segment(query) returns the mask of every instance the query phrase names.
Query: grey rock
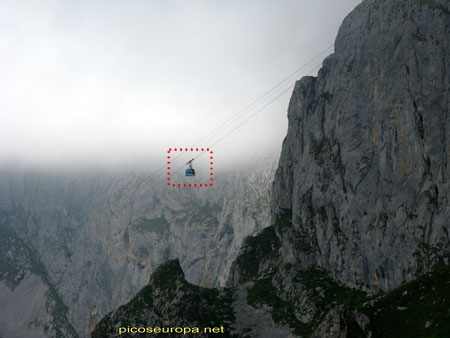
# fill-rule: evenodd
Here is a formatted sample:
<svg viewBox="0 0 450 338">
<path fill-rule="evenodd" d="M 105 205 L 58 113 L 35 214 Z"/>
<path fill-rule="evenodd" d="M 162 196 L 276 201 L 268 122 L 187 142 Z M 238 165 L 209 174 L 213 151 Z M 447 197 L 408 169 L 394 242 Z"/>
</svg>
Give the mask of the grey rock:
<svg viewBox="0 0 450 338">
<path fill-rule="evenodd" d="M 279 238 L 276 235 L 274 227 L 271 226 L 266 228 L 256 236 L 250 236 L 246 237 L 240 251 L 239 255 L 232 265 L 227 282 L 227 286 L 235 286 L 248 281 L 255 277 L 259 272 L 264 270 L 279 262 L 279 257 L 277 254 L 280 244 Z"/>
<path fill-rule="evenodd" d="M 215 189 L 190 192 L 178 190 L 174 193 L 158 181 L 135 174 L 120 174 L 0 173 L 0 208 L 7 216 L 16 234 L 35 252 L 46 269 L 47 283 L 25 272 L 17 279 L 1 278 L 2 301 L 12 304 L 16 295 L 8 280 L 32 284 L 37 303 L 43 302 L 42 291 L 53 289 L 69 309 L 66 331 L 73 325 L 81 336 L 88 336 L 98 320 L 111 310 L 116 309 L 105 321 L 116 318 L 107 328 L 116 333 L 122 319 L 169 324 L 209 322 L 197 312 L 198 318 L 189 318 L 186 310 L 194 297 L 203 311 L 217 312 L 221 319 L 227 311 L 230 330 L 234 335 L 257 337 L 263 332 L 288 338 L 292 333 L 286 322 L 322 337 L 365 336 L 369 324 L 366 316 L 343 305 L 329 304 L 324 288 L 307 287 L 306 274 L 313 272 L 318 283 L 324 277 L 314 269 L 326 270 L 340 285 L 375 292 L 388 291 L 439 264 L 448 264 L 450 255 L 449 165 L 450 151 L 450 12 L 448 2 L 443 0 L 366 0 L 346 18 L 336 39 L 335 52 L 326 59 L 317 77 L 305 77 L 296 83 L 288 110 L 289 128 L 283 146 L 271 196 L 269 192 L 272 168 L 260 166 L 217 180 Z M 281 246 L 272 247 L 252 266 L 232 265 L 246 236 L 254 235 L 270 224 L 270 211 Z M 173 293 L 168 293 L 153 273 L 159 264 L 176 257 L 180 258 L 173 272 Z M 133 297 L 148 281 L 151 274 L 149 299 L 138 293 L 145 306 L 137 317 L 128 317 L 127 307 L 117 307 Z M 227 280 L 236 289 L 206 289 L 193 286 L 190 282 L 206 286 L 223 286 Z M 273 319 L 275 305 L 289 318 L 279 318 L 279 325 Z M 242 316 L 247 316 L 255 329 L 247 331 Z M 323 314 L 326 318 L 316 327 L 308 325 Z M 36 336 L 43 335 L 41 326 L 35 329 Z M 253 246 L 244 245 L 243 253 L 248 253 Z M 255 279 L 248 284 L 238 285 L 250 278 Z M 247 302 L 252 291 L 254 304 Z M 8 307 L 12 313 L 20 308 Z"/>
<path fill-rule="evenodd" d="M 272 318 L 270 312 L 267 308 L 261 308 L 257 309 L 249 305 L 247 299 L 247 290 L 253 286 L 252 282 L 251 282 L 237 288 L 234 294 L 233 308 L 235 313 L 236 322 L 231 332 L 236 334 L 239 337 L 245 336 L 262 338 L 281 337 L 296 337 L 292 333 L 292 329 L 285 325 L 277 325 Z"/>
<path fill-rule="evenodd" d="M 231 267 L 227 284 L 231 287 L 235 320 L 229 324 L 238 336 L 257 337 L 263 333 L 252 328 L 258 327 L 271 334 L 286 337 L 293 335 L 317 337 L 372 337 L 370 318 L 377 320 L 378 313 L 368 315 L 375 301 L 371 295 L 390 290 L 439 265 L 450 263 L 450 242 L 448 237 L 450 214 L 449 206 L 450 102 L 450 39 L 449 3 L 441 0 L 417 1 L 366 0 L 344 21 L 336 41 L 335 53 L 326 59 L 317 77 L 305 77 L 296 84 L 288 110 L 289 128 L 283 147 L 273 187 L 271 209 L 274 226 L 246 239 L 240 254 Z M 280 242 L 273 246 L 273 236 L 266 236 L 270 229 L 275 230 Z M 242 317 L 250 318 L 251 328 L 245 326 Z M 398 304 L 397 315 L 406 311 Z M 265 314 L 270 314 L 272 320 L 266 320 Z"/>
<path fill-rule="evenodd" d="M 185 279 L 178 260 L 171 260 L 159 266 L 151 277 L 148 285 L 144 288 L 128 303 L 120 307 L 103 318 L 92 333 L 93 338 L 108 336 L 109 337 L 119 337 L 119 327 L 130 326 L 178 326 L 197 327 L 201 330 L 205 327 L 223 327 L 223 337 L 256 337 L 260 338 L 281 337 L 295 337 L 288 326 L 276 324 L 272 319 L 269 308 L 256 309 L 247 303 L 247 290 L 253 286 L 251 282 L 237 288 L 207 289 L 190 284 Z M 214 337 L 218 333 L 203 333 L 198 334 L 187 334 L 186 337 Z M 178 337 L 179 334 L 168 334 L 167 337 Z M 142 337 L 152 337 L 153 335 L 147 335 L 143 334 Z M 127 337 L 133 335 L 123 335 Z"/>
<path fill-rule="evenodd" d="M 349 286 L 367 289 L 374 292 L 390 290 L 439 264 L 449 264 L 450 196 L 450 167 L 448 163 L 450 156 L 450 11 L 447 0 L 423 1 L 385 1 L 366 0 L 345 19 L 335 42 L 335 53 L 326 58 L 317 77 L 305 77 L 296 83 L 288 109 L 289 127 L 283 145 L 272 194 L 272 215 L 277 215 L 286 210 L 292 211 L 292 227 L 276 227 L 283 246 L 281 251 L 284 262 L 301 262 L 305 268 L 316 266 L 324 268 L 337 280 Z"/>
<path fill-rule="evenodd" d="M 238 253 L 244 237 L 258 232 L 269 225 L 270 207 L 270 190 L 276 163 L 273 158 L 259 158 L 247 167 L 243 166 L 233 171 L 215 173 L 215 184 L 212 189 L 169 189 L 160 177 L 147 178 L 143 173 L 102 171 L 94 172 L 46 171 L 0 169 L 0 208 L 10 220 L 12 228 L 18 236 L 32 248 L 48 272 L 48 281 L 55 289 L 69 310 L 69 319 L 81 337 L 88 337 L 90 332 L 104 315 L 130 299 L 147 284 L 150 276 L 157 266 L 169 259 L 179 257 L 188 281 L 205 286 L 220 286 L 226 283 L 231 265 Z"/>
<path fill-rule="evenodd" d="M 178 260 L 169 260 L 158 268 L 151 277 L 149 284 L 142 289 L 132 300 L 109 314 L 100 322 L 92 333 L 92 338 L 103 337 L 131 337 L 133 334 L 119 334 L 119 327 L 156 327 L 168 329 L 178 327 L 198 328 L 199 333 L 186 333 L 185 337 L 209 337 L 213 335 L 202 332 L 204 327 L 222 327 L 227 329 L 225 336 L 230 337 L 229 328 L 234 319 L 234 313 L 232 307 L 233 299 L 230 290 L 205 289 L 191 284 L 186 281 Z M 166 331 L 163 336 L 172 337 L 179 337 L 181 332 Z M 141 337 L 155 337 L 151 332 L 140 334 Z"/>
<path fill-rule="evenodd" d="M 365 321 L 368 321 L 369 319 L 355 310 L 351 310 L 343 306 L 338 306 L 329 312 L 319 326 L 310 337 L 315 338 L 321 338 L 325 337 L 334 338 L 358 337 L 364 338 L 369 336 L 369 333 L 365 332 L 359 325 L 356 316 L 358 316 L 360 321 L 363 316 Z"/>
<path fill-rule="evenodd" d="M 68 316 L 68 309 L 62 301 L 59 294 L 49 281 L 49 277 L 45 268 L 39 260 L 32 248 L 28 247 L 9 227 L 9 221 L 5 214 L 0 213 L 0 306 L 1 310 L 0 321 L 0 335 L 11 338 L 34 337 L 43 338 L 64 337 L 77 338 L 78 335 L 70 323 Z"/>
<path fill-rule="evenodd" d="M 0 318 L 0 331 L 5 337 L 16 338 L 31 336 L 39 338 L 54 336 L 54 332 L 51 332 L 51 316 L 45 309 L 46 300 L 45 295 L 49 288 L 44 284 L 38 276 L 29 273 L 12 291 L 4 282 L 0 282 L 0 295 L 2 311 L 3 315 Z M 47 332 L 43 329 L 47 327 Z"/>
</svg>

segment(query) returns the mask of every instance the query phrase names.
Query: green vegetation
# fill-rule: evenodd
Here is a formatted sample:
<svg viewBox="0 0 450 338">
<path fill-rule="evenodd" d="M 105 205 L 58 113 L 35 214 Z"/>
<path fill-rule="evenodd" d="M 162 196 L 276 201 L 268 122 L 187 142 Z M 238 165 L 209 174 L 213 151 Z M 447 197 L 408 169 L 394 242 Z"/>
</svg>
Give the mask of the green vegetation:
<svg viewBox="0 0 450 338">
<path fill-rule="evenodd" d="M 437 269 L 420 277 L 413 281 L 409 282 L 387 294 L 378 298 L 372 306 L 367 306 L 366 311 L 371 316 L 371 322 L 369 329 L 374 333 L 374 337 L 419 337 L 435 338 L 450 337 L 450 266 L 446 266 Z"/>
<path fill-rule="evenodd" d="M 271 255 L 276 254 L 280 246 L 280 241 L 275 232 L 274 226 L 266 227 L 259 235 L 252 237 L 247 237 L 243 246 L 244 250 L 238 257 L 236 260 L 236 264 L 238 265 L 240 273 L 240 282 L 243 282 L 253 277 L 258 273 L 260 262 Z"/>
<path fill-rule="evenodd" d="M 309 323 L 303 323 L 295 316 L 296 308 L 293 302 L 282 299 L 278 294 L 278 290 L 273 286 L 272 282 L 278 271 L 277 269 L 269 269 L 264 272 L 254 281 L 254 285 L 248 290 L 248 300 L 249 304 L 255 307 L 260 307 L 264 304 L 271 306 L 271 316 L 275 323 L 282 324 L 286 324 L 293 329 L 294 334 L 302 336 L 309 336 L 313 331 L 321 322 L 330 310 L 339 305 L 344 305 L 356 309 L 361 309 L 364 303 L 370 299 L 365 292 L 350 289 L 340 285 L 335 282 L 327 275 L 325 271 L 314 269 L 299 272 L 294 278 L 294 282 L 300 283 L 305 290 L 304 297 L 308 297 L 308 302 L 313 304 L 316 309 L 314 319 Z M 290 264 L 286 264 L 284 269 L 289 270 L 295 267 Z"/>
<path fill-rule="evenodd" d="M 207 222 L 207 224 L 210 224 L 215 227 L 218 223 L 217 216 L 221 209 L 220 205 L 207 202 L 203 205 L 193 200 L 187 209 L 188 213 L 187 215 L 190 219 L 191 223 L 201 224 Z"/>
<path fill-rule="evenodd" d="M 152 284 L 158 287 L 172 290 L 176 288 L 176 282 L 180 280 L 184 280 L 184 273 L 181 268 L 178 260 L 176 259 L 174 260 L 169 260 L 163 264 L 159 266 L 156 270 L 151 276 L 151 280 Z"/>
<path fill-rule="evenodd" d="M 332 144 L 330 140 L 326 137 L 324 136 L 322 137 L 318 140 L 313 137 L 313 135 L 311 135 L 312 143 L 312 152 L 315 160 L 321 165 L 323 165 L 328 155 L 332 150 Z"/>
<path fill-rule="evenodd" d="M 162 265 L 152 274 L 150 284 L 152 287 L 160 290 L 160 294 L 164 294 L 166 301 L 174 302 L 176 297 L 179 296 L 180 289 L 183 294 L 183 303 L 185 307 L 183 311 L 183 318 L 189 322 L 203 321 L 208 326 L 219 326 L 226 322 L 234 322 L 234 312 L 231 305 L 232 301 L 232 289 L 225 289 L 223 293 L 214 288 L 204 288 L 188 283 L 184 278 L 184 274 L 177 259 L 168 261 Z"/>
<path fill-rule="evenodd" d="M 445 265 L 445 262 L 450 260 L 450 253 L 445 243 L 439 243 L 436 245 L 430 245 L 425 243 L 421 243 L 418 247 L 417 251 L 413 254 L 417 262 L 417 273 L 423 273 L 428 271 L 434 267 L 441 266 Z"/>
<path fill-rule="evenodd" d="M 369 330 L 373 333 L 373 337 L 414 337 L 433 338 L 450 337 L 450 266 L 446 266 L 437 269 L 384 295 L 372 298 L 364 292 L 347 288 L 333 281 L 324 270 L 314 269 L 299 272 L 293 280 L 299 283 L 307 290 L 304 294 L 316 309 L 314 318 L 309 324 L 303 323 L 295 317 L 295 304 L 280 297 L 272 282 L 277 273 L 277 269 L 270 269 L 260 274 L 248 292 L 248 303 L 255 307 L 260 307 L 264 304 L 270 306 L 272 318 L 276 323 L 289 325 L 295 334 L 308 337 L 313 331 L 324 319 L 327 313 L 336 306 L 343 305 L 350 309 L 354 309 L 367 315 L 370 319 Z M 289 270 L 294 267 L 289 264 L 284 267 Z M 356 327 L 351 329 L 359 332 L 360 328 Z"/>
<path fill-rule="evenodd" d="M 49 289 L 45 295 L 46 299 L 45 308 L 47 313 L 51 314 L 52 318 L 52 328 L 55 333 L 55 337 L 60 338 L 67 337 L 63 329 L 68 329 L 68 330 L 74 338 L 79 336 L 68 320 L 68 308 L 63 302 L 54 286 L 48 283 Z"/>
<path fill-rule="evenodd" d="M 0 279 L 5 281 L 9 288 L 14 289 L 23 279 L 26 275 L 31 274 L 38 275 L 49 290 L 44 294 L 46 299 L 45 306 L 45 310 L 52 316 L 51 328 L 56 338 L 69 337 L 78 337 L 78 335 L 68 319 L 68 308 L 61 299 L 56 289 L 50 280 L 48 274 L 44 265 L 40 262 L 35 253 L 13 230 L 3 224 L 0 228 Z M 45 325 L 44 330 L 49 331 L 49 327 Z"/>
<path fill-rule="evenodd" d="M 4 227 L 0 227 L 0 280 L 4 280 L 6 284 L 10 289 L 14 290 L 16 286 L 20 283 L 25 276 L 33 270 L 33 266 L 30 260 L 30 253 L 24 242 L 12 231 L 8 228 Z"/>
<path fill-rule="evenodd" d="M 230 289 L 225 289 L 224 292 L 220 292 L 216 289 L 204 288 L 189 284 L 188 285 L 189 291 L 192 292 L 192 296 L 185 300 L 187 305 L 184 310 L 186 314 L 185 319 L 189 322 L 201 321 L 206 326 L 220 326 L 225 324 L 228 327 L 235 322 L 235 316 L 232 304 L 233 298 L 233 291 Z"/>
<path fill-rule="evenodd" d="M 141 218 L 139 218 L 137 222 L 134 226 L 134 227 L 137 231 L 145 233 L 146 232 L 154 232 L 160 235 L 161 235 L 169 231 L 169 224 L 167 220 L 166 220 L 164 216 L 156 218 L 151 219 Z"/>
<path fill-rule="evenodd" d="M 275 227 L 281 231 L 292 226 L 292 210 L 290 209 L 285 209 L 277 214 L 275 217 Z"/>
<path fill-rule="evenodd" d="M 372 337 L 409 337 L 438 338 L 450 336 L 450 266 L 442 267 L 396 289 L 388 294 L 375 297 L 368 296 L 365 292 L 350 289 L 335 282 L 324 270 L 316 269 L 300 270 L 299 266 L 286 264 L 283 269 L 275 267 L 268 268 L 253 279 L 253 285 L 248 288 L 247 300 L 250 305 L 256 308 L 267 306 L 275 323 L 291 327 L 294 334 L 304 337 L 310 337 L 314 331 L 323 321 L 328 313 L 337 306 L 343 306 L 350 311 L 356 311 L 370 318 L 369 330 L 373 333 Z M 218 326 L 225 325 L 229 328 L 236 322 L 232 303 L 234 290 L 229 288 L 223 290 L 203 288 L 186 282 L 178 260 L 171 260 L 159 267 L 152 276 L 149 285 L 142 289 L 130 302 L 104 318 L 97 326 L 91 337 L 96 338 L 104 338 L 117 336 L 117 326 L 137 325 L 148 326 L 148 317 L 152 312 L 159 318 L 157 323 L 152 321 L 152 326 L 160 325 L 164 322 L 167 327 L 175 317 L 176 325 Z M 300 310 L 295 298 L 286 300 L 275 286 L 278 275 L 283 270 L 291 273 L 293 283 L 300 286 L 302 301 L 312 305 L 312 320 L 305 324 L 295 316 Z M 356 322 L 351 320 L 346 323 L 349 337 L 364 336 L 363 332 Z M 247 332 L 241 332 L 239 336 L 244 336 Z M 229 330 L 224 336 L 230 336 Z"/>
<path fill-rule="evenodd" d="M 162 326 L 166 327 L 173 326 L 193 326 L 202 327 L 227 326 L 227 331 L 224 335 L 210 334 L 214 337 L 220 336 L 231 337 L 229 330 L 230 326 L 236 321 L 232 304 L 233 290 L 228 288 L 223 290 L 204 288 L 191 284 L 186 281 L 178 260 L 169 260 L 158 268 L 152 275 L 149 284 L 145 287 L 128 303 L 120 307 L 116 311 L 105 316 L 98 324 L 92 334 L 92 338 L 109 338 L 118 336 L 117 327 L 122 326 Z M 155 322 L 151 317 L 152 312 L 158 316 L 159 320 Z M 123 334 L 119 337 L 135 337 L 131 334 Z M 152 335 L 139 335 L 144 338 Z"/>
<path fill-rule="evenodd" d="M 286 324 L 293 328 L 296 335 L 306 335 L 311 331 L 311 327 L 297 319 L 295 315 L 295 307 L 292 302 L 284 300 L 279 297 L 275 288 L 272 283 L 273 278 L 277 271 L 276 269 L 268 269 L 261 274 L 258 279 L 254 280 L 254 284 L 248 291 L 247 299 L 249 304 L 256 308 L 260 307 L 264 304 L 270 305 L 272 318 L 275 323 L 283 325 Z"/>
<path fill-rule="evenodd" d="M 414 337 L 433 338 L 450 336 L 450 274 L 450 267 L 440 268 L 385 295 L 372 297 L 362 291 L 350 289 L 334 281 L 326 271 L 316 268 L 304 270 L 298 265 L 287 264 L 282 268 L 273 265 L 264 271 L 259 273 L 261 262 L 276 257 L 281 244 L 275 230 L 282 232 L 290 231 L 292 223 L 292 210 L 283 210 L 276 216 L 275 225 L 264 229 L 258 236 L 246 238 L 242 253 L 236 260 L 240 275 L 240 282 L 254 281 L 248 289 L 247 300 L 250 305 L 256 308 L 268 307 L 273 320 L 280 325 L 288 325 L 294 334 L 309 338 L 332 310 L 342 306 L 346 314 L 355 312 L 366 315 L 370 320 L 368 329 L 373 333 L 372 337 Z M 234 289 L 219 290 L 202 288 L 186 282 L 177 259 L 162 265 L 153 273 L 149 285 L 140 291 L 132 301 L 106 317 L 100 322 L 93 334 L 92 338 L 104 338 L 114 336 L 117 325 L 148 325 L 147 318 L 150 311 L 163 321 L 170 322 L 170 318 L 176 318 L 178 323 L 212 326 L 225 324 L 231 327 L 236 320 L 232 304 Z M 437 247 L 421 246 L 415 256 L 420 265 L 434 264 L 443 264 L 445 248 Z M 295 286 L 299 287 L 299 293 L 288 299 L 276 286 L 278 278 L 286 278 L 286 271 Z M 333 205 L 320 207 L 316 209 L 306 206 L 312 220 L 316 214 L 321 220 L 334 222 Z M 347 322 L 348 336 L 360 337 L 365 334 L 354 319 Z M 309 315 L 313 316 L 306 322 L 301 322 L 299 303 L 295 297 L 302 297 L 301 303 L 310 305 Z M 207 204 L 199 211 L 212 217 L 211 206 Z M 385 215 L 381 215 L 379 220 L 384 221 Z M 241 337 L 249 332 L 240 332 Z"/>
<path fill-rule="evenodd" d="M 192 199 L 184 203 L 182 210 L 170 210 L 170 212 L 174 217 L 174 222 L 177 222 L 183 224 L 187 222 L 189 224 L 200 224 L 209 226 L 213 227 L 218 225 L 218 216 L 221 211 L 221 207 L 219 204 L 210 202 L 208 201 L 204 204 L 199 200 Z"/>
<path fill-rule="evenodd" d="M 350 309 L 362 310 L 366 302 L 370 300 L 370 297 L 365 292 L 348 288 L 337 283 L 329 277 L 329 276 L 324 270 L 316 269 L 311 269 L 299 272 L 294 279 L 295 282 L 299 282 L 308 292 L 308 300 L 314 304 L 317 309 L 315 316 L 311 323 L 311 327 L 314 328 L 318 326 L 324 319 L 328 312 L 337 306 L 343 305 Z"/>
<path fill-rule="evenodd" d="M 293 281 L 300 282 L 306 289 L 311 290 L 311 294 L 315 304 L 317 305 L 321 305 L 324 309 L 331 304 L 345 305 L 354 308 L 362 308 L 363 304 L 371 299 L 365 292 L 348 288 L 340 285 L 330 278 L 324 270 L 316 269 L 308 269 L 310 270 L 300 272 Z M 327 301 L 319 304 L 323 300 Z"/>
</svg>

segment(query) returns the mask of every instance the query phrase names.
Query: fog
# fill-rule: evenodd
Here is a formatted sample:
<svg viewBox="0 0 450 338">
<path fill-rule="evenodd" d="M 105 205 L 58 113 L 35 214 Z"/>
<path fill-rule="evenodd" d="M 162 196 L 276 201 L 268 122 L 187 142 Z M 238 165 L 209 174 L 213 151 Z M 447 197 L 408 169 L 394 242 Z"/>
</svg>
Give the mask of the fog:
<svg viewBox="0 0 450 338">
<path fill-rule="evenodd" d="M 125 1 L 87 0 L 21 1 L 3 0 L 0 5 L 0 165 L 18 163 L 43 167 L 114 166 L 137 164 L 164 166 L 168 149 L 176 147 L 211 147 L 221 164 L 239 163 L 254 156 L 279 153 L 287 127 L 287 108 L 293 82 L 304 75 L 315 75 L 324 57 L 332 52 L 332 47 L 285 83 L 220 130 L 201 140 L 293 72 L 332 45 L 342 20 L 360 1 L 356 0 L 306 0 L 260 1 L 248 0 L 214 1 L 153 1 L 145 0 Z M 190 153 L 178 161 L 190 160 Z"/>
</svg>

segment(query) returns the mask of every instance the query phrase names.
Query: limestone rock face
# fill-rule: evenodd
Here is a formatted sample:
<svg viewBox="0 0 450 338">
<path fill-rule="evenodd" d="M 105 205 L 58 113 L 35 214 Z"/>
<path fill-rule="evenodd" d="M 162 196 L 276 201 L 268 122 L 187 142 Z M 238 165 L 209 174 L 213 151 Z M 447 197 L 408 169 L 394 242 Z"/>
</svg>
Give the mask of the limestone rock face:
<svg viewBox="0 0 450 338">
<path fill-rule="evenodd" d="M 338 338 L 345 338 L 349 337 L 362 338 L 368 337 L 368 335 L 361 327 L 361 323 L 368 323 L 369 319 L 364 315 L 359 313 L 355 310 L 349 309 L 342 305 L 335 308 L 329 312 L 318 327 L 310 337 L 315 338 L 329 337 Z"/>
<path fill-rule="evenodd" d="M 212 327 L 221 328 L 220 337 L 259 337 L 263 338 L 278 337 L 295 337 L 291 333 L 289 328 L 275 325 L 269 314 L 265 311 L 257 311 L 247 304 L 247 292 L 246 287 L 235 289 L 226 288 L 212 289 L 199 287 L 186 282 L 178 260 L 170 260 L 160 266 L 151 277 L 149 284 L 140 291 L 131 301 L 112 312 L 103 318 L 92 333 L 92 338 L 115 337 L 131 337 L 135 335 L 124 333 L 119 335 L 119 328 L 128 326 L 141 327 L 165 327 L 165 337 L 180 337 L 179 333 L 168 331 L 170 327 L 192 327 L 192 333 L 186 332 L 185 337 L 213 337 L 219 332 L 204 332 L 204 327 Z M 152 337 L 156 335 L 149 332 L 140 335 L 144 337 Z"/>
<path fill-rule="evenodd" d="M 230 337 L 297 336 L 368 336 L 371 329 L 368 317 L 360 309 L 373 316 L 371 294 L 390 290 L 439 264 L 448 264 L 450 255 L 450 182 L 450 8 L 447 0 L 366 0 L 345 19 L 336 40 L 335 53 L 326 59 L 317 77 L 305 77 L 296 84 L 288 110 L 289 126 L 271 193 L 270 187 L 274 165 L 268 164 L 216 178 L 214 190 L 169 190 L 162 182 L 131 174 L 82 174 L 0 172 L 0 230 L 15 238 L 17 246 L 3 243 L 0 285 L 0 318 L 24 310 L 21 288 L 36 290 L 29 298 L 45 308 L 35 316 L 25 316 L 23 321 L 0 321 L 0 335 L 7 335 L 17 325 L 27 324 L 27 334 L 37 336 L 87 337 L 94 326 L 99 337 L 117 335 L 120 325 L 137 324 L 182 325 L 226 325 Z M 240 256 L 236 259 L 244 237 L 256 233 L 260 236 L 247 240 Z M 223 286 L 227 280 L 230 288 L 209 289 L 196 286 Z M 100 324 L 98 320 L 114 309 Z"/>
<path fill-rule="evenodd" d="M 183 327 L 198 328 L 196 333 L 187 332 L 186 337 L 206 337 L 211 336 L 200 331 L 205 327 L 220 327 L 228 324 L 234 320 L 234 314 L 232 308 L 232 293 L 228 290 L 207 289 L 196 286 L 186 282 L 178 260 L 169 260 L 158 268 L 151 277 L 149 284 L 145 287 L 129 302 L 106 316 L 97 326 L 92 334 L 92 338 L 113 337 L 131 337 L 135 335 L 125 332 L 119 333 L 119 327 L 156 327 L 168 329 L 168 331 L 162 331 L 166 337 L 179 337 L 181 332 L 169 331 L 170 327 Z M 149 331 L 139 335 L 143 337 L 154 337 L 155 333 Z M 226 336 L 230 337 L 228 331 Z"/>
<path fill-rule="evenodd" d="M 225 284 L 232 262 L 238 254 L 243 238 L 258 232 L 269 225 L 270 207 L 270 191 L 276 164 L 275 160 L 264 158 L 247 167 L 243 167 L 230 172 L 217 172 L 214 186 L 210 189 L 169 189 L 160 177 L 148 178 L 144 175 L 134 173 L 94 172 L 73 173 L 60 171 L 49 172 L 1 170 L 0 175 L 0 210 L 9 221 L 0 221 L 0 230 L 6 226 L 32 250 L 46 271 L 49 283 L 60 299 L 68 308 L 68 319 L 81 337 L 86 337 L 104 315 L 130 299 L 148 283 L 151 274 L 157 266 L 169 259 L 178 258 L 189 282 L 205 286 L 216 286 Z M 5 309 L 5 302 L 12 306 L 17 295 L 13 293 L 6 298 L 0 298 L 1 315 Z M 36 286 L 36 301 L 42 298 L 46 290 Z M 0 336 L 4 327 L 0 321 Z M 43 330 L 43 323 L 36 330 Z"/>
<path fill-rule="evenodd" d="M 0 212 L 0 304 L 1 311 L 0 322 L 0 336 L 12 338 L 33 337 L 40 338 L 67 337 L 74 338 L 79 337 L 70 322 L 68 316 L 68 309 L 63 303 L 56 290 L 49 281 L 49 277 L 45 268 L 40 261 L 35 251 L 31 248 L 10 229 L 10 221 L 6 215 Z"/>
<path fill-rule="evenodd" d="M 172 326 L 200 327 L 200 331 L 185 336 L 215 337 L 217 333 L 203 332 L 202 327 L 223 326 L 223 337 L 267 338 L 272 337 L 374 337 L 448 337 L 450 332 L 449 318 L 450 290 L 449 284 L 450 266 L 440 267 L 388 293 L 372 296 L 363 291 L 351 289 L 338 284 L 329 277 L 326 271 L 319 269 L 303 270 L 300 264 L 272 264 L 248 280 L 233 287 L 208 289 L 192 285 L 186 281 L 178 260 L 170 260 L 158 267 L 151 277 L 149 283 L 132 300 L 105 316 L 98 324 L 92 334 L 92 338 L 115 337 L 134 337 L 133 333 L 124 332 L 127 327 L 165 327 L 165 333 Z M 246 242 L 245 247 L 256 249 L 254 243 L 261 240 L 274 250 L 254 258 L 250 257 L 244 249 L 244 256 L 240 259 L 241 271 L 247 267 L 248 277 L 252 272 L 251 264 L 260 265 L 264 258 L 277 253 L 277 248 L 267 241 L 272 232 L 267 234 L 261 233 Z M 151 333 L 143 333 L 141 337 L 154 337 Z M 178 336 L 168 332 L 169 337 Z"/>
<path fill-rule="evenodd" d="M 228 296 L 221 309 L 235 314 L 226 317 L 229 336 L 254 337 L 274 336 L 281 337 L 368 337 L 449 336 L 448 313 L 450 241 L 448 235 L 450 224 L 449 194 L 450 122 L 450 13 L 448 0 L 366 0 L 345 19 L 336 40 L 335 53 L 326 59 L 317 77 L 304 77 L 295 86 L 288 111 L 289 124 L 273 186 L 271 208 L 272 224 L 257 235 L 246 239 L 230 270 L 226 289 L 214 291 L 217 295 L 224 291 Z M 116 331 L 124 318 L 133 320 L 133 305 L 129 304 L 101 321 L 96 330 L 98 335 Z M 180 296 L 175 307 L 188 308 Z M 201 295 L 199 304 L 209 303 Z"/>
<path fill-rule="evenodd" d="M 447 0 L 412 1 L 366 0 L 347 17 L 340 28 L 335 44 L 335 53 L 326 58 L 317 77 L 306 77 L 297 82 L 288 108 L 289 128 L 283 145 L 272 196 L 272 212 L 275 216 L 284 210 L 292 210 L 292 227 L 276 227 L 282 243 L 282 257 L 285 262 L 300 262 L 306 267 L 316 266 L 327 269 L 335 279 L 347 285 L 377 290 L 389 290 L 427 270 L 438 263 L 448 263 L 450 244 L 449 236 L 450 224 L 450 6 Z"/>
</svg>

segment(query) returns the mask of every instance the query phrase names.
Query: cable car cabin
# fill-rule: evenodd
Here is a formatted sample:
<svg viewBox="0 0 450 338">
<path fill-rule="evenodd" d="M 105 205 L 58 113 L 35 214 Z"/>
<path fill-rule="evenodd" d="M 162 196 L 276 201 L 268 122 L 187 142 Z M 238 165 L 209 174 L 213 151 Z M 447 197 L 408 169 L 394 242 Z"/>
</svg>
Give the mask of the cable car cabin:
<svg viewBox="0 0 450 338">
<path fill-rule="evenodd" d="M 186 169 L 185 174 L 185 176 L 195 176 L 195 170 L 193 169 Z"/>
<path fill-rule="evenodd" d="M 192 166 L 192 163 L 194 159 L 193 159 L 188 162 L 185 164 L 189 166 L 187 170 L 186 168 L 185 175 L 186 176 L 195 176 L 195 171 Z"/>
</svg>

